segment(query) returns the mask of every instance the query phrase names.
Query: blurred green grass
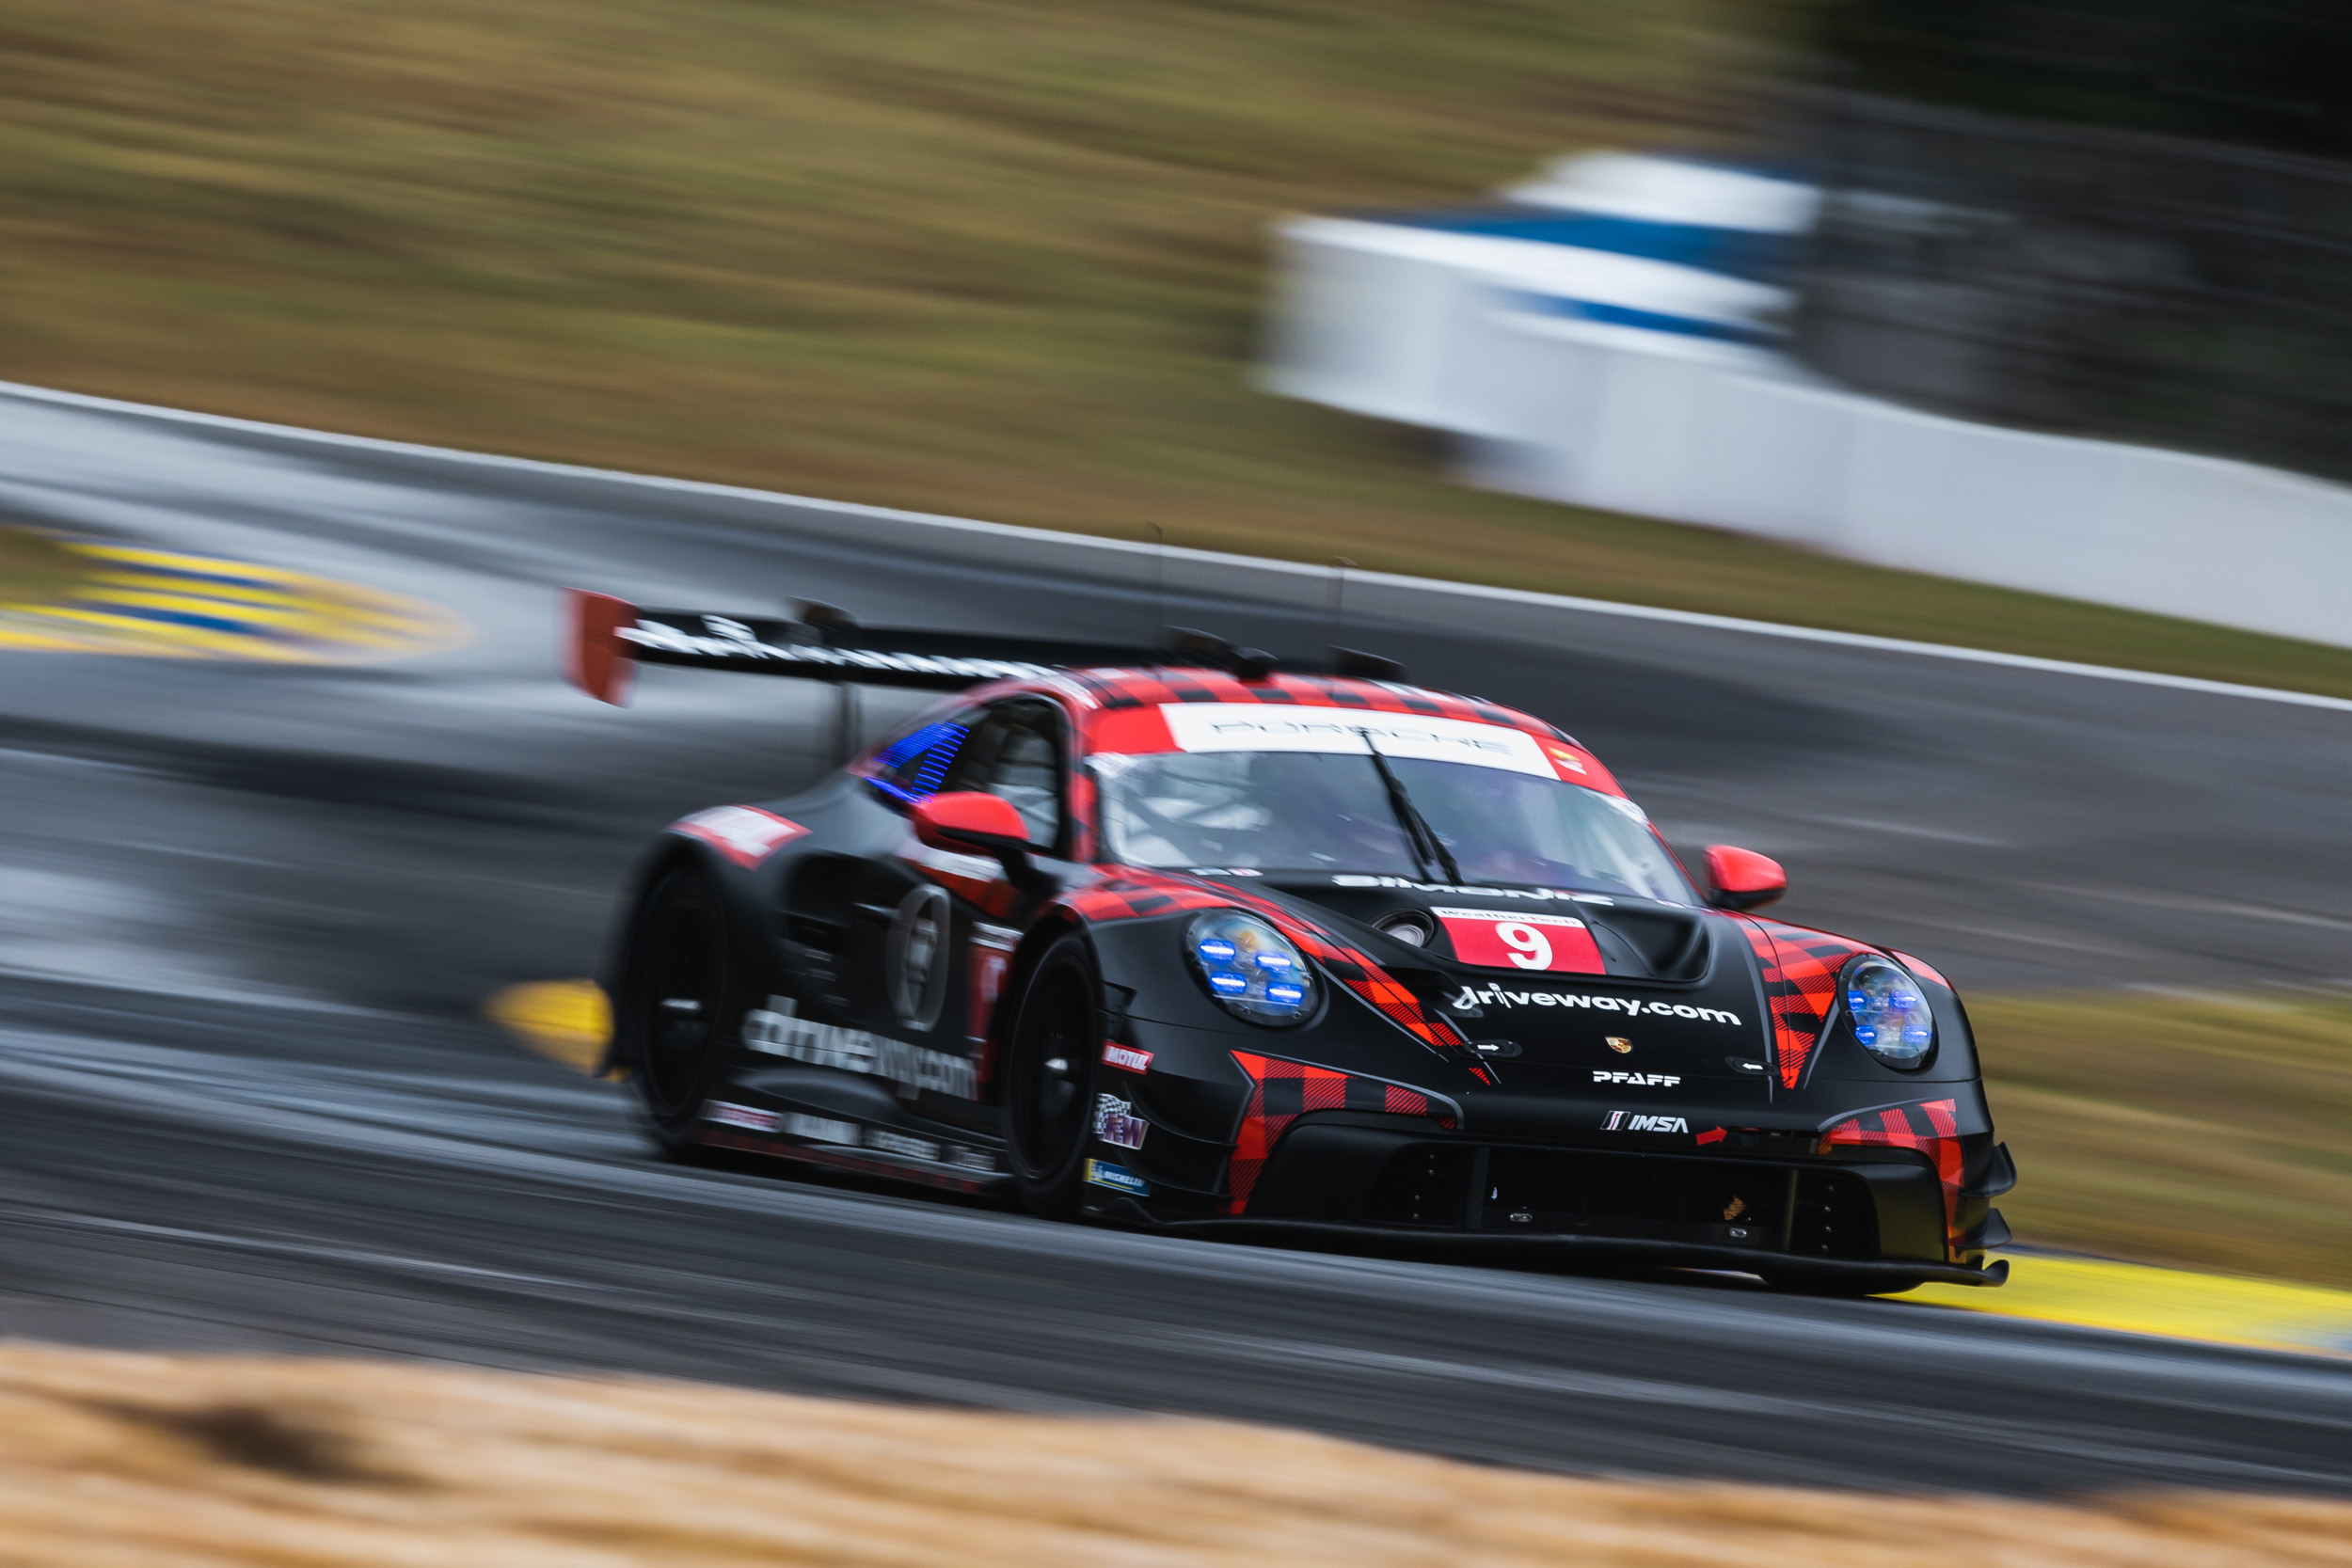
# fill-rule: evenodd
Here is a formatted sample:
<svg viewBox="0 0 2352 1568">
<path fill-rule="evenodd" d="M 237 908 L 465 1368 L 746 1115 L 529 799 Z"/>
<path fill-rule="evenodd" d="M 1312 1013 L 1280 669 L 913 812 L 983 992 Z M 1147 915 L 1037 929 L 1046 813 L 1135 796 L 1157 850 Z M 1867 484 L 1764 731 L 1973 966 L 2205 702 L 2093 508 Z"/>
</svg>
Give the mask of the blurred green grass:
<svg viewBox="0 0 2352 1568">
<path fill-rule="evenodd" d="M 0 377 L 271 420 L 1131 537 L 1156 522 L 1173 543 L 1311 560 L 1343 552 L 1367 566 L 2352 694 L 2352 653 L 1836 562 L 1735 536 L 1475 493 L 1449 484 L 1426 437 L 1256 393 L 1246 376 L 1260 322 L 1268 222 L 1289 212 L 1456 202 L 1581 146 L 1732 146 L 1754 115 L 1744 80 L 1772 57 L 1782 0 L 936 0 L 862 6 L 720 0 L 12 0 L 0 16 Z"/>
<path fill-rule="evenodd" d="M 2149 1261 L 2352 1288 L 2352 1000 L 2284 991 L 2274 997 L 2122 994 L 1970 1000 L 1996 1123 L 2020 1165 L 2021 1185 L 1998 1203 L 2020 1241 Z"/>
<path fill-rule="evenodd" d="M 70 551 L 61 543 L 38 531 L 0 523 L 0 606 L 15 603 L 45 603 L 65 593 L 89 575 L 92 563 Z"/>
</svg>

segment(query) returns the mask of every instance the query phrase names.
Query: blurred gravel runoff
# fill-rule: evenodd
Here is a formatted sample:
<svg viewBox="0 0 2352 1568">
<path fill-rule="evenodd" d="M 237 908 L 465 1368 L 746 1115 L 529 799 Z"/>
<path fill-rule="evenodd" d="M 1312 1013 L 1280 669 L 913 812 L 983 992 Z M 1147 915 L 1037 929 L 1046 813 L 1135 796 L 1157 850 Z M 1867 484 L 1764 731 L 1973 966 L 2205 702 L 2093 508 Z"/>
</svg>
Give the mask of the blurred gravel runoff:
<svg viewBox="0 0 2352 1568">
<path fill-rule="evenodd" d="M 2157 1491 L 2048 1503 L 1579 1480 L 1430 1459 L 1279 1429 L 1184 1419 L 1073 1419 L 869 1405 L 637 1380 L 568 1379 L 358 1363 L 111 1354 L 0 1347 L 0 1554 L 24 1568 L 275 1563 L 299 1568 L 441 1562 L 539 1568 L 762 1563 L 1028 1568 L 1048 1564 L 1397 1565 L 1859 1568 L 1898 1560 L 1929 1568 L 2213 1568 L 2352 1563 L 2352 1502 Z"/>
</svg>

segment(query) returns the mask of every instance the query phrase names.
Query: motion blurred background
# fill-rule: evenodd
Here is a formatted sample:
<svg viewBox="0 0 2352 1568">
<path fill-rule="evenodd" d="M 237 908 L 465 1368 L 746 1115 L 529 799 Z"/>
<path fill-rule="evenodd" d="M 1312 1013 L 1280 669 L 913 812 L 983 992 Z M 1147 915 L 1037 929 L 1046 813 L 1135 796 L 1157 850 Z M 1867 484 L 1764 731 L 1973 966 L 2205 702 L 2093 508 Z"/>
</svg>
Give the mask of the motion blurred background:
<svg viewBox="0 0 2352 1568">
<path fill-rule="evenodd" d="M 856 8 L 712 0 L 15 0 L 0 24 L 8 158 L 0 172 L 0 372 L 26 381 L 240 415 L 1035 524 L 1320 560 L 1338 548 L 1369 565 L 2352 692 L 2352 659 L 2335 651 L 1830 561 L 1737 538 L 1454 487 L 1448 436 L 1263 397 L 1247 372 L 1265 335 L 1270 224 L 1294 214 L 1460 206 L 1562 154 L 1611 147 L 1771 168 L 1826 190 L 1822 221 L 1793 253 L 1795 353 L 1837 382 L 1971 419 L 2167 442 L 2332 472 L 2345 271 L 2338 178 L 2344 19 L 2323 4 L 1671 0 L 1631 8 L 1593 0 L 925 1 Z"/>
<path fill-rule="evenodd" d="M 2174 445 L 2344 479 L 2352 468 L 2352 11 L 2315 0 L 2262 3 L 1985 0 L 1946 5 L 1865 0 L 1821 11 L 1824 92 L 1819 122 L 1827 210 L 1806 273 L 1800 339 L 1806 358 L 1838 379 L 1966 417 Z"/>
<path fill-rule="evenodd" d="M 2352 616 L 2332 610 L 2343 556 L 2243 545 L 2268 496 L 2325 549 L 2351 548 L 2352 8 L 2331 0 L 917 0 L 843 5 L 709 0 L 6 0 L 0 31 L 0 379 L 264 420 L 1061 530 L 1381 569 L 2352 697 Z M 2219 988 L 1972 996 L 1997 1110 L 2027 1179 L 2004 1210 L 2026 1241 L 2137 1259 L 2349 1286 L 2352 966 L 2297 960 Z M 1688 404 L 1820 410 L 2056 462 L 2151 463 L 2156 489 L 2217 496 L 2156 534 L 2125 511 L 2059 566 L 2056 543 L 1995 535 L 1974 458 L 1899 486 L 1958 497 L 1908 555 L 1799 513 L 1744 519 L 1731 502 L 1636 504 L 1559 431 L 1625 393 L 1635 360 L 1720 372 Z M 1354 352 L 1386 353 L 1402 318 L 1321 292 L 1346 246 L 1507 282 L 1517 343 L 1605 348 L 1614 382 L 1535 356 L 1456 360 L 1460 415 L 1375 410 Z M 2297 621 L 2182 604 L 2134 585 L 2194 539 L 2320 609 Z M 0 601 L 72 594 L 87 565 L 0 517 Z M 2336 868 L 2313 855 L 2292 908 L 2209 907 L 2312 932 L 2352 931 Z M 1768 420 L 1734 433 L 1798 479 L 1839 489 L 1848 460 Z M 2302 804 L 2334 799 L 2342 779 L 2318 769 L 2274 783 Z M 2169 888 L 2156 846 L 2097 845 Z M 593 854 L 621 864 L 627 836 L 603 822 Z M 1700 467 L 1708 425 L 1661 470 Z"/>
</svg>

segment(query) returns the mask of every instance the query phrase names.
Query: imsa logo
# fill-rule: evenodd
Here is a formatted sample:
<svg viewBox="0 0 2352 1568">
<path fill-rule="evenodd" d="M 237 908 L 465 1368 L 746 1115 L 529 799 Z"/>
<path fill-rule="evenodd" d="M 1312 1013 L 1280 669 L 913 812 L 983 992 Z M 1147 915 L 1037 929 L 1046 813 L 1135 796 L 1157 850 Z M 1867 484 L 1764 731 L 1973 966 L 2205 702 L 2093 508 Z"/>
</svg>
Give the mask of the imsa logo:
<svg viewBox="0 0 2352 1568">
<path fill-rule="evenodd" d="M 1611 1112 L 1604 1121 L 1602 1130 L 1688 1134 L 1690 1130 L 1685 1117 L 1649 1115 L 1629 1115 L 1624 1112 Z"/>
</svg>

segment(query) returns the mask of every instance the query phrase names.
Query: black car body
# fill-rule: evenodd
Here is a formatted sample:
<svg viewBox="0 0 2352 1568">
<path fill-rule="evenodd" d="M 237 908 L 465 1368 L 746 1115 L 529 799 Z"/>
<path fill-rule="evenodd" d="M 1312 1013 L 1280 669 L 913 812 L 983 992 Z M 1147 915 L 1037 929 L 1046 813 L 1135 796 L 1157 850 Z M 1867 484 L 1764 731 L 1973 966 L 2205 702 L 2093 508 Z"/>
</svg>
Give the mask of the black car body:
<svg viewBox="0 0 2352 1568">
<path fill-rule="evenodd" d="M 722 1148 L 972 1192 L 1010 1189 L 1034 1211 L 1171 1230 L 1270 1227 L 1546 1248 L 1661 1264 L 1741 1269 L 1791 1288 L 1878 1292 L 1937 1281 L 1999 1283 L 1983 1252 L 2008 1237 L 1989 1200 L 2014 1180 L 1992 1126 L 1966 1013 L 1944 977 L 1916 958 L 1752 913 L 1781 888 L 1777 866 L 1741 850 L 1709 850 L 1710 889 L 1698 890 L 1598 760 L 1553 725 L 1492 705 L 1356 674 L 1295 674 L 1196 637 L 1197 653 L 1095 663 L 1083 649 L 649 611 L 581 594 L 574 677 L 610 698 L 628 659 L 962 689 L 934 713 L 800 797 L 694 813 L 660 834 L 637 872 L 607 983 L 614 1002 L 613 1066 L 631 1074 L 656 1137 L 675 1153 Z"/>
</svg>

